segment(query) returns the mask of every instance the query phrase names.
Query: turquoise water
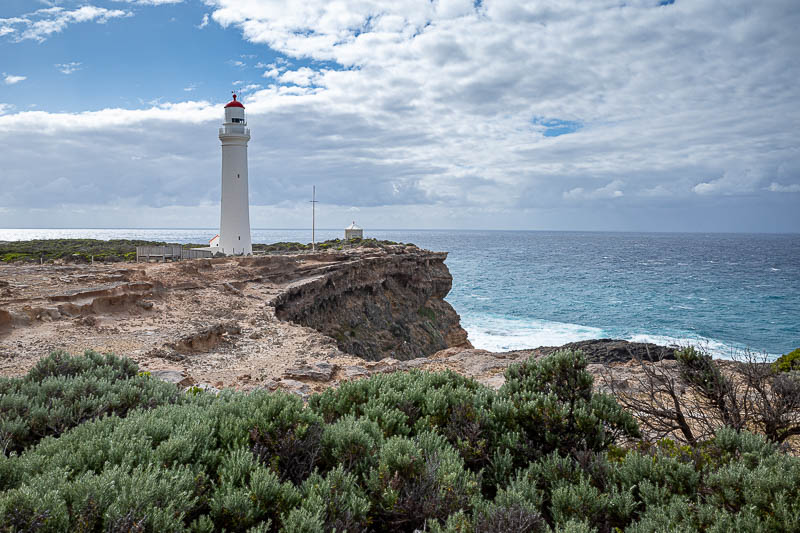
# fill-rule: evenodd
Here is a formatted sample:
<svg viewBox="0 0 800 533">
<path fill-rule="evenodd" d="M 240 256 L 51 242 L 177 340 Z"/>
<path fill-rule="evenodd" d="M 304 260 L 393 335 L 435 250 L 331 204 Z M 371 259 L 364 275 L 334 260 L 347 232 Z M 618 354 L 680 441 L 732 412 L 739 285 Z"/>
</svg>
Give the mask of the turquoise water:
<svg viewBox="0 0 800 533">
<path fill-rule="evenodd" d="M 447 299 L 456 308 L 474 346 L 497 351 L 561 344 L 577 340 L 605 337 L 678 344 L 699 343 L 720 357 L 745 348 L 778 356 L 800 346 L 800 235 L 470 231 L 366 230 L 365 235 L 417 244 L 428 249 L 449 251 L 447 263 L 454 277 L 453 290 Z M 0 230 L 0 240 L 67 237 L 132 238 L 200 243 L 214 235 L 214 230 Z M 253 230 L 253 242 L 310 241 L 309 230 Z M 341 236 L 342 230 L 317 230 L 318 241 Z"/>
</svg>

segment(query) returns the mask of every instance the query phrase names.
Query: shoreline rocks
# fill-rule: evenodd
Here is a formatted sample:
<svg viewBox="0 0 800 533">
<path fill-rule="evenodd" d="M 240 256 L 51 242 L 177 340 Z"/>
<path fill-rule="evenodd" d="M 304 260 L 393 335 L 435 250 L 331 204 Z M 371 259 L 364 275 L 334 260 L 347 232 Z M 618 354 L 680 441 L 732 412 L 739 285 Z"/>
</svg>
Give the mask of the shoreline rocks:
<svg viewBox="0 0 800 533">
<path fill-rule="evenodd" d="M 676 346 L 662 346 L 652 343 L 633 342 L 615 339 L 601 338 L 568 343 L 557 347 L 539 347 L 533 350 L 538 353 L 545 355 L 561 349 L 581 350 L 590 362 L 599 363 L 624 363 L 633 359 L 637 359 L 654 361 L 675 359 Z"/>
</svg>

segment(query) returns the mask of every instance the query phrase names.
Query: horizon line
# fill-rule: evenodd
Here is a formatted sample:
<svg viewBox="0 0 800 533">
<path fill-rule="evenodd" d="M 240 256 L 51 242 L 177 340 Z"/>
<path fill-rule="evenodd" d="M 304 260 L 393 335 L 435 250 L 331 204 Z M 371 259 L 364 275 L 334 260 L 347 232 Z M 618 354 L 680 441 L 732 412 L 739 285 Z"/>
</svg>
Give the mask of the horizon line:
<svg viewBox="0 0 800 533">
<path fill-rule="evenodd" d="M 413 232 L 417 231 L 426 232 L 445 231 L 458 232 L 502 232 L 555 233 L 623 233 L 646 234 L 650 233 L 669 234 L 725 234 L 748 235 L 800 235 L 800 232 L 792 231 L 775 231 L 771 232 L 757 231 L 706 230 L 690 231 L 660 230 L 595 230 L 573 229 L 510 229 L 504 228 L 498 229 L 476 228 L 374 228 L 364 229 L 368 231 L 389 231 L 393 232 L 402 231 Z M 9 227 L 3 227 L 0 231 L 43 231 L 47 230 L 60 231 L 76 231 L 80 230 L 95 231 L 202 231 L 219 232 L 218 228 L 202 227 L 59 227 L 35 227 L 31 228 Z M 251 231 L 311 231 L 311 228 L 252 228 Z M 316 228 L 316 231 L 343 231 L 343 228 Z"/>
</svg>

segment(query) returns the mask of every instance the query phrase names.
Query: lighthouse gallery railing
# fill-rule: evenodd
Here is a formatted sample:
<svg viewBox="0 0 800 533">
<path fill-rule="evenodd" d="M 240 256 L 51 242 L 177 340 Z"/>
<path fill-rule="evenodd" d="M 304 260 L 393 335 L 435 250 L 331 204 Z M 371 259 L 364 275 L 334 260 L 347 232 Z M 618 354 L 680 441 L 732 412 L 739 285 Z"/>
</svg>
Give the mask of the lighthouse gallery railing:
<svg viewBox="0 0 800 533">
<path fill-rule="evenodd" d="M 219 128 L 219 134 L 222 135 L 229 134 L 233 134 L 250 135 L 250 129 L 246 127 L 242 126 L 226 126 Z"/>
</svg>

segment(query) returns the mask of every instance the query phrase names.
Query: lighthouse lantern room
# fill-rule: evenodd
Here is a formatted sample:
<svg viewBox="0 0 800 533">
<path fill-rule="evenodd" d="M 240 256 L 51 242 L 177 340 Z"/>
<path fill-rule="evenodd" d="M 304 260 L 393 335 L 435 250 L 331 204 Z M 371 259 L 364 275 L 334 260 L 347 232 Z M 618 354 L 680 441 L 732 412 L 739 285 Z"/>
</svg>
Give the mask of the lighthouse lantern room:
<svg viewBox="0 0 800 533">
<path fill-rule="evenodd" d="M 225 106 L 225 119 L 223 125 L 219 130 L 219 137 L 222 147 L 221 208 L 219 239 L 213 249 L 227 255 L 252 255 L 249 212 L 247 145 L 250 138 L 250 131 L 247 125 L 244 107 L 234 93 L 233 100 Z"/>
</svg>

